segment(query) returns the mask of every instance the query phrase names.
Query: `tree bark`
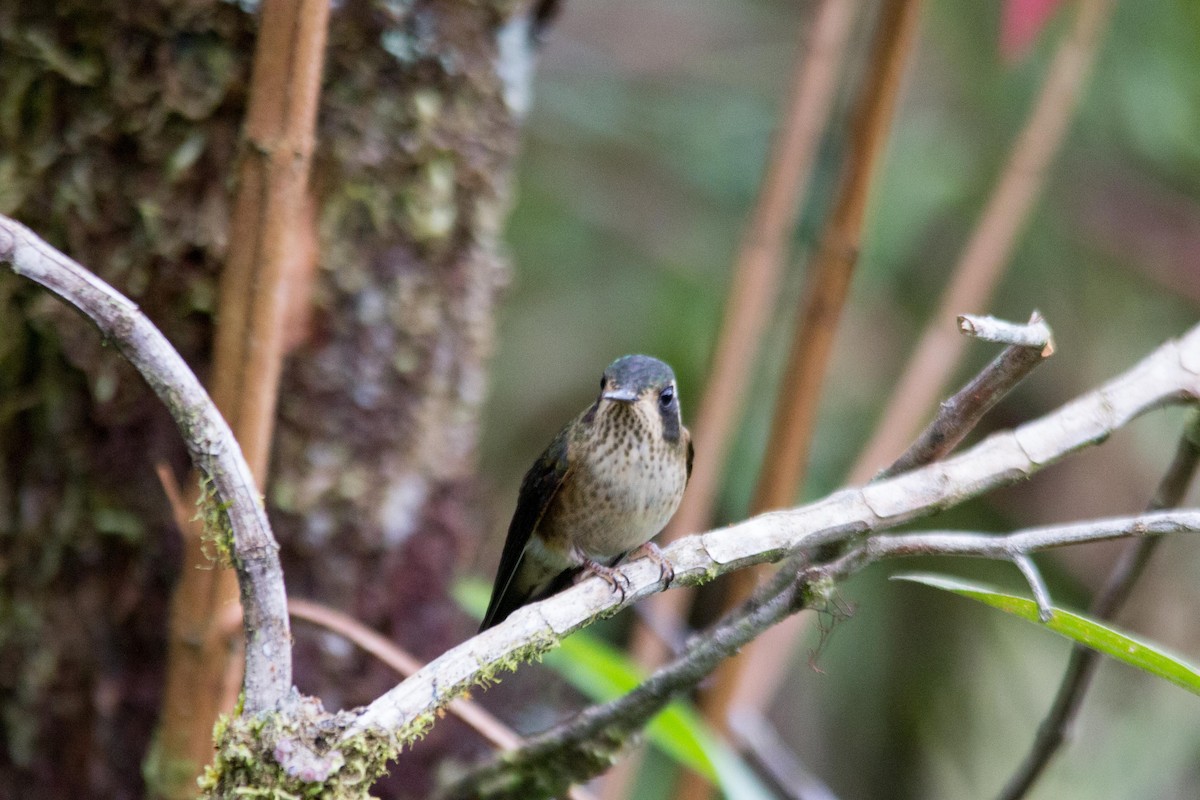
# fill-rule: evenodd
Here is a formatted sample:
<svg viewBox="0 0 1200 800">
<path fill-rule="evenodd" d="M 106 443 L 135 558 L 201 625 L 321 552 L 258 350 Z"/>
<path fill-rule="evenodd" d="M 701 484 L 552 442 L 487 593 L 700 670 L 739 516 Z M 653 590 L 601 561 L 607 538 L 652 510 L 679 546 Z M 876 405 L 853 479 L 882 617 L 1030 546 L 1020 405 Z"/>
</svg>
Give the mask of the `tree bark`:
<svg viewBox="0 0 1200 800">
<path fill-rule="evenodd" d="M 142 797 L 140 765 L 156 718 L 162 679 L 168 599 L 180 565 L 179 541 L 152 467 L 161 460 L 184 473 L 186 452 L 161 405 L 138 376 L 83 320 L 35 286 L 0 274 L 0 522 L 3 577 L 0 581 L 0 699 L 4 746 L 0 750 L 0 795 Z M 215 279 L 224 251 L 229 198 L 225 181 L 236 147 L 247 76 L 245 58 L 253 44 L 251 21 L 233 5 L 222 3 L 34 3 L 5 0 L 0 12 L 0 207 L 94 269 L 138 303 L 203 377 L 210 346 Z"/>
<path fill-rule="evenodd" d="M 404 7 L 350 0 L 334 10 L 314 181 L 322 248 L 310 318 L 290 335 L 299 343 L 284 372 L 268 500 L 292 594 L 334 605 L 427 656 L 467 629 L 445 597 L 445 585 L 464 541 L 477 532 L 471 489 L 479 408 L 484 394 L 495 298 L 507 275 L 499 241 L 530 53 L 518 7 L 421 1 Z M 167 416 L 133 371 L 87 325 L 34 288 L 0 274 L 0 784 L 34 796 L 142 796 L 139 763 L 146 753 L 160 700 L 168 596 L 180 568 L 180 543 L 152 466 L 162 460 L 183 475 L 187 458 Z M 231 187 L 257 20 L 238 4 L 217 1 L 42 4 L 0 0 L 0 211 L 17 217 L 137 301 L 202 377 L 210 360 L 217 273 L 227 250 Z M 366 659 L 298 629 L 295 677 L 300 688 L 340 707 L 368 699 L 395 680 Z M 407 758 L 402 781 L 415 797 L 425 784 L 419 761 Z"/>
<path fill-rule="evenodd" d="M 493 304 L 507 276 L 499 235 L 508 204 L 507 183 L 518 138 L 513 110 L 495 66 L 510 55 L 497 52 L 497 28 L 503 22 L 490 4 L 417 3 L 401 26 L 393 26 L 367 3 L 348 3 L 332 20 L 316 174 L 323 252 L 307 335 L 284 369 L 269 500 L 281 543 L 290 596 L 318 599 L 387 634 L 420 658 L 429 659 L 472 631 L 445 592 L 464 543 L 479 532 L 473 497 L 477 428 L 493 337 Z M 302 691 L 320 696 L 328 709 L 367 703 L 395 682 L 395 675 L 369 656 L 335 645 L 319 632 L 297 628 L 296 680 Z M 396 764 L 390 781 L 417 796 L 424 794 L 422 755 L 434 756 L 436 746 Z"/>
</svg>

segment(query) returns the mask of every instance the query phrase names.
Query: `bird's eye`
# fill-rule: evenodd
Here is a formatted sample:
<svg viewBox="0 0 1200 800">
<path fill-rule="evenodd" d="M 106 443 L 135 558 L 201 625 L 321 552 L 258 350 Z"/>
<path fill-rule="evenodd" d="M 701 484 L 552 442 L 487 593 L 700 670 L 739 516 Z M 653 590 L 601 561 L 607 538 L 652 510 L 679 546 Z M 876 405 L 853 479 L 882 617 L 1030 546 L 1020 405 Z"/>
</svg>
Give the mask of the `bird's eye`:
<svg viewBox="0 0 1200 800">
<path fill-rule="evenodd" d="M 674 387 L 668 386 L 662 390 L 659 397 L 659 403 L 662 408 L 669 408 L 674 400 L 675 396 Z"/>
</svg>

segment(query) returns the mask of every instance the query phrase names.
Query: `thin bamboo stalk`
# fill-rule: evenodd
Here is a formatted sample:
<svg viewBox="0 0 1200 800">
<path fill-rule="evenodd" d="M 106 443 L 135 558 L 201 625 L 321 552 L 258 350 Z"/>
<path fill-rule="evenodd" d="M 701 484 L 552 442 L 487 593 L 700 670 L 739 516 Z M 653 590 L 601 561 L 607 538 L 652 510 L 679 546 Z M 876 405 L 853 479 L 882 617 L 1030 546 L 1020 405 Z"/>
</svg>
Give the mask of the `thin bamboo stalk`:
<svg viewBox="0 0 1200 800">
<path fill-rule="evenodd" d="M 328 0 L 265 0 L 253 67 L 237 193 L 234 200 L 228 260 L 221 278 L 212 397 L 235 433 L 259 487 L 265 485 L 289 302 L 299 302 L 297 277 L 306 267 L 293 256 L 307 193 L 329 9 Z M 173 597 L 166 683 L 156 752 L 150 763 L 161 765 L 151 789 L 164 797 L 189 797 L 195 794 L 195 777 L 212 756 L 212 725 L 220 713 L 233 708 L 242 667 L 238 648 L 215 622 L 224 608 L 239 603 L 235 571 L 215 565 L 205 552 L 198 524 L 185 527 L 185 567 Z"/>
</svg>

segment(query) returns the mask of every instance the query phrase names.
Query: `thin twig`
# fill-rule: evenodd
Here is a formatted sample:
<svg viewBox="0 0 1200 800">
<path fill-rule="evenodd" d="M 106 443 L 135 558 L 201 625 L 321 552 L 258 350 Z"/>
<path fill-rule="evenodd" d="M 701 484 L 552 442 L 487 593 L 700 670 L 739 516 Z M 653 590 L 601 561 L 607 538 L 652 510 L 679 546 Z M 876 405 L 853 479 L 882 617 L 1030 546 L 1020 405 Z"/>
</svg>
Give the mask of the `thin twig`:
<svg viewBox="0 0 1200 800">
<path fill-rule="evenodd" d="M 1065 741 L 1072 722 L 1078 713 L 1099 664 L 1099 653 L 1077 644 L 1073 649 L 1057 694 L 1049 712 L 1039 727 L 1035 740 L 1025 759 L 1010 779 L 999 796 L 999 800 L 1019 800 L 1026 795 Z M 1127 546 L 1090 610 L 1093 617 L 1102 620 L 1112 619 L 1121 609 L 1161 539 L 1152 536 Z M 1188 421 L 1174 457 L 1149 506 L 1151 510 L 1172 508 L 1181 502 L 1200 462 L 1200 411 L 1194 411 Z"/>
<path fill-rule="evenodd" d="M 1043 358 L 1053 354 L 1054 348 L 1052 334 L 1039 312 L 1035 311 L 1027 324 L 1017 324 L 985 315 L 960 314 L 957 321 L 960 332 L 979 340 L 1031 348 L 1041 348 Z"/>
<path fill-rule="evenodd" d="M 86 315 L 142 375 L 173 416 L 198 471 L 211 483 L 222 518 L 232 534 L 230 543 L 246 617 L 245 711 L 251 715 L 277 706 L 291 690 L 291 642 L 282 572 L 275 543 L 255 482 L 230 429 L 191 370 L 165 338 L 131 301 L 13 220 L 0 215 L 0 262 L 9 263 L 15 273 L 40 284 Z"/>
<path fill-rule="evenodd" d="M 1013 560 L 1025 579 L 1031 590 L 1038 609 L 1039 619 L 1042 623 L 1048 623 L 1053 617 L 1052 604 L 1048 588 L 1038 569 L 1030 557 L 1026 555 L 1017 555 Z"/>
<path fill-rule="evenodd" d="M 770 432 L 751 507 L 754 513 L 790 506 L 803 480 L 822 390 L 838 326 L 857 259 L 875 167 L 881 159 L 897 102 L 908 56 L 914 46 L 921 3 L 917 0 L 888 0 L 881 5 L 877 29 L 851 126 L 845 173 L 810 270 L 810 277 L 779 391 Z M 708 722 L 717 730 L 726 731 L 726 715 L 740 686 L 746 681 L 746 669 L 758 645 L 721 666 L 710 687 L 700 695 L 700 706 Z M 749 597 L 761 575 L 750 570 L 727 582 L 724 608 L 732 608 Z M 677 797 L 699 794 L 703 789 L 693 783 L 682 788 Z"/>
<path fill-rule="evenodd" d="M 914 352 L 900 374 L 899 384 L 891 395 L 874 435 L 851 470 L 850 483 L 867 481 L 883 464 L 889 463 L 912 438 L 921 422 L 927 418 L 965 350 L 965 343 L 940 323 L 963 309 L 983 309 L 1010 261 L 1011 252 L 1046 181 L 1048 170 L 1066 135 L 1110 15 L 1113 0 L 1080 0 L 1073 25 L 1056 52 L 1030 116 L 1015 143 L 996 186 L 952 272 L 952 276 Z"/>
<path fill-rule="evenodd" d="M 213 400 L 233 430 L 258 485 L 265 485 L 287 329 L 297 310 L 308 305 L 305 257 L 315 257 L 315 249 L 295 246 L 313 231 L 305 226 L 305 212 L 330 5 L 329 0 L 266 0 L 262 4 L 229 230 L 229 251 L 220 277 L 211 388 Z M 242 661 L 237 647 L 230 647 L 211 625 L 222 609 L 238 603 L 238 584 L 229 570 L 215 564 L 190 535 L 184 571 L 173 590 L 167 667 L 157 740 L 162 751 L 155 763 L 173 766 L 154 779 L 170 795 L 180 797 L 194 795 L 196 775 L 211 758 L 213 725 L 219 714 L 234 708 Z M 174 764 L 191 764 L 195 774 L 188 775 Z"/>
<path fill-rule="evenodd" d="M 672 586 L 691 585 L 748 565 L 778 561 L 788 554 L 842 542 L 864 532 L 887 529 L 956 504 L 1001 486 L 1020 481 L 1078 449 L 1104 440 L 1135 417 L 1166 404 L 1200 399 L 1200 324 L 1177 340 L 1170 340 L 1125 373 L 1055 411 L 1011 430 L 1001 431 L 956 456 L 878 483 L 842 490 L 818 502 L 790 510 L 762 514 L 735 525 L 679 540 L 663 551 L 674 567 Z M 663 588 L 659 567 L 649 559 L 638 559 L 620 567 L 627 590 L 619 598 L 605 581 L 590 578 L 546 600 L 520 609 L 504 622 L 444 654 L 368 706 L 344 734 L 350 737 L 360 730 L 398 731 L 459 695 L 482 675 L 513 662 L 514 656 L 531 657 L 600 616 L 607 615 Z"/>
<path fill-rule="evenodd" d="M 992 533 L 932 530 L 906 534 L 874 537 L 864 546 L 867 560 L 928 555 L 963 556 L 1013 561 L 1031 554 L 1057 548 L 1124 538 L 1157 537 L 1169 534 L 1191 532 L 1200 529 L 1200 511 L 1161 510 L 1137 515 L 1090 520 L 1083 522 L 1038 526 L 1002 535 Z"/>
<path fill-rule="evenodd" d="M 937 460 L 953 450 L 975 427 L 985 414 L 1039 364 L 1054 351 L 1053 338 L 1049 328 L 1035 311 L 1029 323 L 1021 326 L 991 318 L 973 318 L 966 315 L 959 316 L 960 328 L 965 333 L 989 341 L 1005 342 L 1010 345 L 968 384 L 953 396 L 942 403 L 936 416 L 916 440 L 895 463 L 879 474 L 878 478 L 891 477 L 912 468 Z M 964 319 L 971 323 L 964 328 Z"/>
<path fill-rule="evenodd" d="M 193 518 L 184 497 L 183 491 L 170 468 L 166 463 L 160 462 L 155 465 L 155 471 L 168 502 L 174 522 L 182 534 L 188 535 L 190 529 L 194 527 L 192 523 Z"/>
</svg>

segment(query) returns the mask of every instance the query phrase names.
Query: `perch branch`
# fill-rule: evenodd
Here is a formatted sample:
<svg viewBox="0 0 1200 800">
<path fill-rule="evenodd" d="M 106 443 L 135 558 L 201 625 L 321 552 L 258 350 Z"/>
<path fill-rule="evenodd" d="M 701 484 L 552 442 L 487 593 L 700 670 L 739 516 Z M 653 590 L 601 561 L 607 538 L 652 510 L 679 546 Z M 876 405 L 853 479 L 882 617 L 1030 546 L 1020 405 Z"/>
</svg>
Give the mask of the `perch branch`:
<svg viewBox="0 0 1200 800">
<path fill-rule="evenodd" d="M 839 491 L 820 501 L 794 509 L 765 513 L 731 526 L 682 539 L 663 551 L 675 567 L 673 585 L 693 585 L 743 566 L 777 561 L 789 554 L 903 524 L 991 490 L 1020 481 L 1077 450 L 1102 441 L 1137 416 L 1166 404 L 1200 399 L 1200 325 L 1175 340 L 1168 341 L 1126 372 L 1049 414 L 1011 430 L 997 432 L 961 454 L 885 481 Z M 433 712 L 488 674 L 553 647 L 558 640 L 600 616 L 606 616 L 662 588 L 659 567 L 647 559 L 638 559 L 620 568 L 628 587 L 622 598 L 614 595 L 605 581 L 590 578 L 545 601 L 520 609 L 505 622 L 450 650 L 370 704 L 347 729 L 346 736 L 369 729 L 385 733 L 404 730 L 413 721 Z"/>
<path fill-rule="evenodd" d="M 1077 644 L 1073 649 L 1057 694 L 1049 712 L 1041 724 L 1029 753 L 1010 779 L 999 796 L 999 800 L 1020 800 L 1034 784 L 1066 739 L 1071 723 L 1077 714 L 1099 664 L 1099 653 Z M 1128 545 L 1090 610 L 1093 617 L 1102 620 L 1111 619 L 1118 613 L 1157 546 L 1162 540 L 1158 537 L 1149 537 Z M 1200 411 L 1193 411 L 1178 446 L 1176 453 L 1149 506 L 1150 510 L 1172 508 L 1181 502 L 1200 462 Z"/>
<path fill-rule="evenodd" d="M 390 640 L 351 617 L 321 604 L 292 597 L 288 602 L 289 612 L 293 618 L 305 621 L 343 637 L 379 660 L 403 676 L 408 676 L 423 666 L 419 660 Z M 466 698 L 458 698 L 448 704 L 446 709 L 502 751 L 513 750 L 525 741 L 516 733 L 479 704 Z M 592 800 L 592 795 L 579 787 L 571 787 L 567 794 L 568 800 Z"/>
<path fill-rule="evenodd" d="M 282 572 L 275 543 L 256 484 L 230 429 L 191 370 L 157 328 L 131 301 L 13 220 L 0 215 L 0 262 L 8 263 L 15 273 L 38 283 L 87 316 L 143 376 L 174 418 L 197 470 L 211 482 L 218 508 L 232 535 L 231 547 L 246 619 L 245 711 L 254 713 L 275 707 L 291 690 L 291 645 Z"/>
</svg>

